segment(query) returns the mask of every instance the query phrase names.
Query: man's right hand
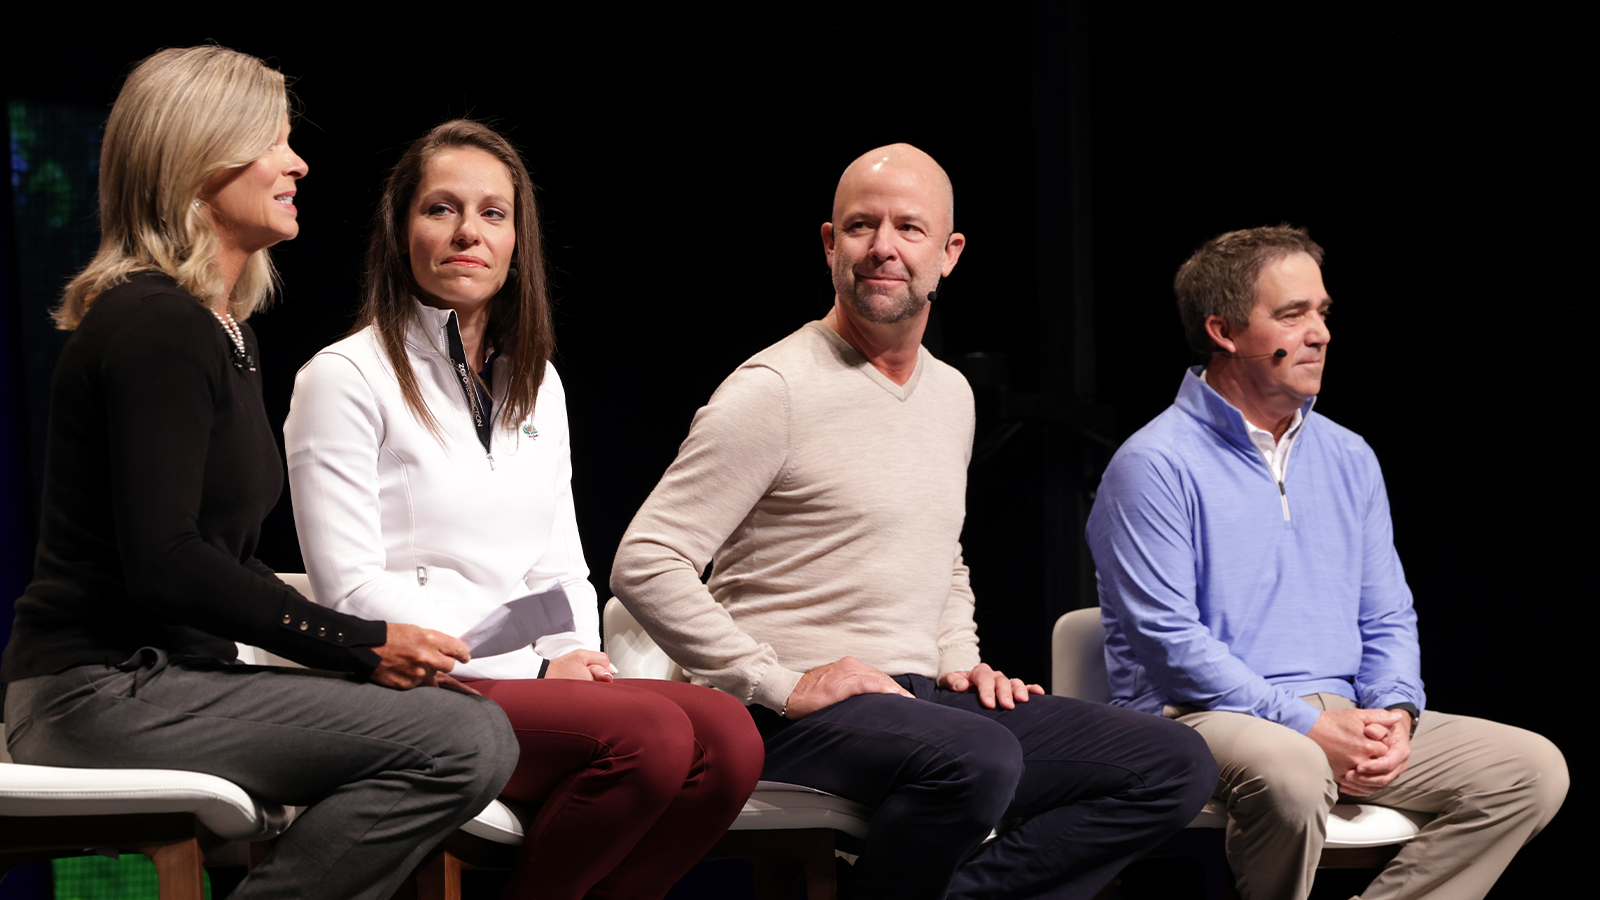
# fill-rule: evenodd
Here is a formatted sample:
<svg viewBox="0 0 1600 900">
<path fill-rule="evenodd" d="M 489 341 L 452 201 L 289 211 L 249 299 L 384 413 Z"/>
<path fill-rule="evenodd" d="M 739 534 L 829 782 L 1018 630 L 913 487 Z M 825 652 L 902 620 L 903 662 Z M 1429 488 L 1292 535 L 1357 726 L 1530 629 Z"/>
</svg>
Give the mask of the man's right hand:
<svg viewBox="0 0 1600 900">
<path fill-rule="evenodd" d="M 1341 792 L 1351 796 L 1367 796 L 1379 790 L 1381 786 L 1372 784 L 1370 778 L 1356 779 L 1358 766 L 1381 758 L 1390 752 L 1390 746 L 1381 739 L 1375 739 L 1373 735 L 1383 735 L 1397 727 L 1406 727 L 1407 715 L 1398 710 L 1347 709 L 1343 710 L 1323 710 L 1307 735 L 1323 750 Z"/>
<path fill-rule="evenodd" d="M 788 720 L 798 720 L 852 696 L 871 693 L 887 693 L 913 696 L 886 674 L 848 655 L 836 662 L 823 665 L 806 672 L 788 698 L 783 714 Z"/>
<path fill-rule="evenodd" d="M 436 673 L 451 671 L 457 662 L 469 662 L 470 654 L 465 644 L 454 636 L 408 624 L 388 623 L 386 642 L 372 649 L 380 656 L 380 662 L 369 679 L 381 685 L 402 690 L 422 686 L 436 685 Z"/>
</svg>

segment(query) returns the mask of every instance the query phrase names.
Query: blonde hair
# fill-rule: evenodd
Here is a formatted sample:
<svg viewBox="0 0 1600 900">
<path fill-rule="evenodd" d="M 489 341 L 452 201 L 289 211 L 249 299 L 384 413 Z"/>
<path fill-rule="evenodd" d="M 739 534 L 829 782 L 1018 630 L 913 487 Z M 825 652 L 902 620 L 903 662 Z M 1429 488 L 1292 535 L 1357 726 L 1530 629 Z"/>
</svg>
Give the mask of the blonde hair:
<svg viewBox="0 0 1600 900">
<path fill-rule="evenodd" d="M 73 330 L 100 294 L 138 271 L 159 270 L 207 305 L 223 299 L 224 275 L 216 259 L 220 241 L 198 198 L 204 184 L 219 170 L 249 165 L 275 145 L 289 106 L 284 76 L 257 58 L 224 47 L 209 45 L 161 51 L 140 62 L 124 83 L 106 124 L 99 176 L 100 246 L 93 260 L 68 285 L 53 315 L 57 328 Z M 250 255 L 227 299 L 232 314 L 241 321 L 267 302 L 278 280 L 266 250 Z"/>
</svg>

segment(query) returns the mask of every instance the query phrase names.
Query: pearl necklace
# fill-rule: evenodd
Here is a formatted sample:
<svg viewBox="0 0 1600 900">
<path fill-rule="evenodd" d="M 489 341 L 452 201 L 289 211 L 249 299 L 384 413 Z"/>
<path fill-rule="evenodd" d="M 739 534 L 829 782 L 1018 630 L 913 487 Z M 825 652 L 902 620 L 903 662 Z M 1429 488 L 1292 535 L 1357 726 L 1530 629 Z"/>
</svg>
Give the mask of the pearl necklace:
<svg viewBox="0 0 1600 900">
<path fill-rule="evenodd" d="M 232 362 L 236 369 L 243 371 L 247 369 L 252 372 L 256 371 L 256 363 L 247 351 L 242 332 L 237 323 L 229 313 L 219 313 L 212 308 L 211 313 L 217 320 L 233 344 Z"/>
</svg>

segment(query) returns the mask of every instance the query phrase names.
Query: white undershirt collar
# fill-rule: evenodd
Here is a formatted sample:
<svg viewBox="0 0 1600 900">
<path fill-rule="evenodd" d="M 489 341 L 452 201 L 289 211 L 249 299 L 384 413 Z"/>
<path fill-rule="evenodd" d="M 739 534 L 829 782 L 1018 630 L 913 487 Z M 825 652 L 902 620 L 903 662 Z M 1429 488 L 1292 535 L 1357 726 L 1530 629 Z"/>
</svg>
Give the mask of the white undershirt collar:
<svg viewBox="0 0 1600 900">
<path fill-rule="evenodd" d="M 1252 423 L 1241 413 L 1241 418 L 1244 423 L 1251 441 L 1261 454 L 1275 480 L 1281 485 L 1285 479 L 1287 460 L 1304 422 L 1304 411 L 1310 406 L 1304 406 L 1295 410 L 1292 421 L 1281 440 L 1275 439 L 1271 432 L 1260 428 Z M 1199 378 L 1209 385 L 1207 378 L 1207 370 L 1202 369 Z"/>
</svg>

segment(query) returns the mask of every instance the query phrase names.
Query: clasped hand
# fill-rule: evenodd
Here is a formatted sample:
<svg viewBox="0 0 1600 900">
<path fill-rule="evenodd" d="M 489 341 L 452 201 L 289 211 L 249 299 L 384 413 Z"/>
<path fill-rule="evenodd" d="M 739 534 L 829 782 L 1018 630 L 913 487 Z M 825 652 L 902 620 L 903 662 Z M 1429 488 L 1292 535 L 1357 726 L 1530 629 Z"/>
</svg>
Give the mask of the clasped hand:
<svg viewBox="0 0 1600 900">
<path fill-rule="evenodd" d="M 578 649 L 551 660 L 545 674 L 546 678 L 603 682 L 612 682 L 616 670 L 605 653 L 598 651 Z"/>
<path fill-rule="evenodd" d="M 1409 767 L 1411 717 L 1403 710 L 1350 709 L 1323 711 L 1307 735 L 1322 748 L 1341 792 L 1351 796 L 1364 797 L 1383 789 Z"/>
</svg>

